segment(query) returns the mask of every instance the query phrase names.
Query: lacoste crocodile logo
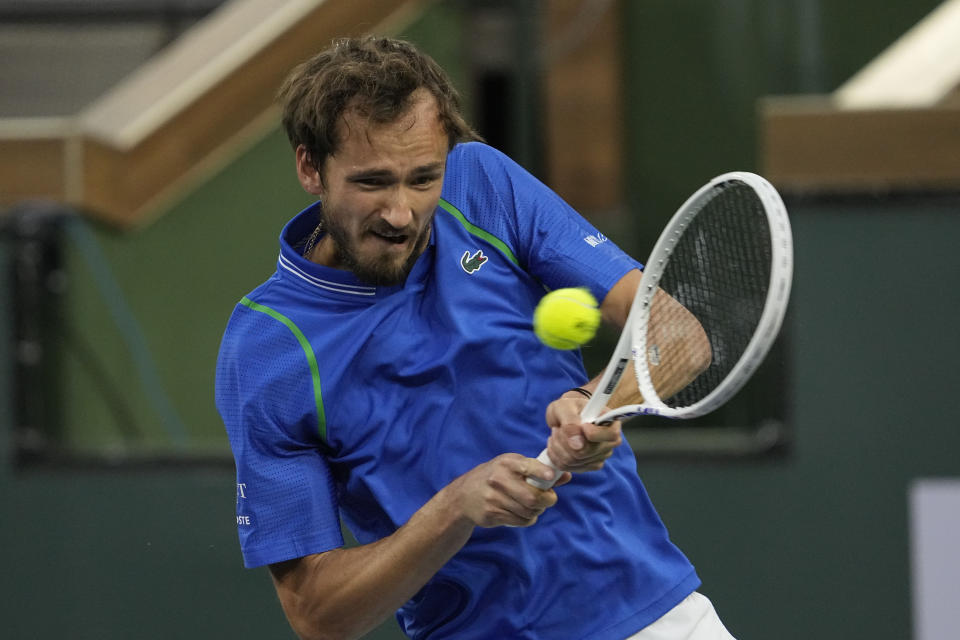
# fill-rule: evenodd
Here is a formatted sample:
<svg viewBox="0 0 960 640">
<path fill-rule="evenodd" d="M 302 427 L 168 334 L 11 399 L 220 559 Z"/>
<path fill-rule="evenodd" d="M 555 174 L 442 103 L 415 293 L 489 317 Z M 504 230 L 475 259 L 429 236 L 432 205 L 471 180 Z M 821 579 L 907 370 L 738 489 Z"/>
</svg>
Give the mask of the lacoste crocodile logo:
<svg viewBox="0 0 960 640">
<path fill-rule="evenodd" d="M 469 250 L 464 252 L 463 256 L 461 257 L 460 264 L 464 271 L 469 274 L 476 272 L 488 259 L 488 257 L 483 255 L 482 250 L 477 250 L 471 257 Z"/>
</svg>

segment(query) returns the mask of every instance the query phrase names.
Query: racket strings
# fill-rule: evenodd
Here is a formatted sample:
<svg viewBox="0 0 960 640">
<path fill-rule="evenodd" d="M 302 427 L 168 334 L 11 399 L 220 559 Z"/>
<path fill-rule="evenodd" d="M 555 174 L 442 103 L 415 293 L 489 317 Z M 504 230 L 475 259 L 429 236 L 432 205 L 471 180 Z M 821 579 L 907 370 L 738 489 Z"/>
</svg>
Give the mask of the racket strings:
<svg viewBox="0 0 960 640">
<path fill-rule="evenodd" d="M 763 313 L 770 281 L 772 252 L 770 231 L 763 204 L 750 186 L 736 181 L 719 185 L 676 242 L 658 285 L 695 317 L 703 329 L 709 342 L 709 366 L 689 383 L 690 367 L 706 365 L 702 347 L 680 335 L 670 335 L 671 329 L 683 335 L 683 320 L 668 313 L 658 314 L 654 306 L 648 331 L 647 356 L 654 388 L 667 405 L 675 408 L 690 406 L 702 399 L 719 386 L 744 354 Z M 662 354 L 664 344 L 674 345 L 669 359 Z"/>
</svg>

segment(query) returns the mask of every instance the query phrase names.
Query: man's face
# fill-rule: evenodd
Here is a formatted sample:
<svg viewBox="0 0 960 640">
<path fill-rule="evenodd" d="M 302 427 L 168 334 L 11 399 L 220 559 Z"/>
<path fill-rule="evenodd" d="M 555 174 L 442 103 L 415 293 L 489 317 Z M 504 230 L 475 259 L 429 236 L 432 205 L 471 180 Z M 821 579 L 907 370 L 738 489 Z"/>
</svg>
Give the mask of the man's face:
<svg viewBox="0 0 960 640">
<path fill-rule="evenodd" d="M 342 143 L 336 153 L 328 156 L 318 175 L 303 147 L 297 150 L 298 172 L 304 188 L 322 198 L 325 235 L 308 258 L 321 264 L 351 271 L 361 280 L 376 285 L 393 285 L 402 283 L 429 240 L 432 218 L 440 197 L 448 148 L 448 137 L 439 120 L 435 99 L 427 91 L 421 90 L 414 94 L 415 101 L 411 108 L 394 122 L 383 124 L 372 123 L 352 111 L 347 111 L 339 124 Z"/>
</svg>

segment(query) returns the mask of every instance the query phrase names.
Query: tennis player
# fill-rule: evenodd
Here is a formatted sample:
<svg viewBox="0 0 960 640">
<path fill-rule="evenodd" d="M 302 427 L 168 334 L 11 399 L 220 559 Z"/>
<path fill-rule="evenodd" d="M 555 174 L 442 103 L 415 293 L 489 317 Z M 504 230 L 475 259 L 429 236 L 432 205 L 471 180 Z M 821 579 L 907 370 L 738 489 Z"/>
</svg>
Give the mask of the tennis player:
<svg viewBox="0 0 960 640">
<path fill-rule="evenodd" d="M 280 91 L 284 126 L 293 146 L 299 183 L 318 200 L 283 227 L 276 273 L 237 304 L 223 338 L 217 366 L 216 402 L 229 436 L 237 467 L 237 522 L 246 567 L 269 566 L 285 615 L 301 638 L 356 638 L 394 614 L 408 637 L 439 639 L 730 639 L 708 599 L 696 592 L 700 582 L 689 560 L 672 544 L 638 477 L 634 455 L 622 439 L 619 422 L 604 428 L 580 422 L 579 413 L 592 387 L 577 351 L 556 351 L 541 344 L 531 329 L 532 310 L 546 289 L 586 285 L 602 302 L 603 317 L 622 326 L 639 279 L 639 266 L 566 204 L 512 160 L 481 142 L 461 116 L 455 91 L 437 64 L 404 41 L 384 38 L 344 39 L 293 70 Z M 531 487 L 527 477 L 552 478 L 552 471 L 533 458 L 545 444 L 564 473 L 554 491 Z M 345 549 L 341 519 L 361 544 Z"/>
</svg>

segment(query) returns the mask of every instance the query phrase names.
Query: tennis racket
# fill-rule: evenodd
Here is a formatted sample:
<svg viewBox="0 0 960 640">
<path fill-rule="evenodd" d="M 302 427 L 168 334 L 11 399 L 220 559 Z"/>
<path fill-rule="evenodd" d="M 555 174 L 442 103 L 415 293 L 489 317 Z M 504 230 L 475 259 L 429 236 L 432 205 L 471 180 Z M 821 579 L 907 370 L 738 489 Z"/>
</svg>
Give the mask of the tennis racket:
<svg viewBox="0 0 960 640">
<path fill-rule="evenodd" d="M 695 192 L 678 210 L 661 234 L 647 262 L 619 341 L 594 393 L 581 412 L 581 419 L 601 425 L 643 414 L 682 419 L 698 417 L 717 409 L 735 395 L 759 366 L 778 334 L 787 306 L 791 284 L 793 257 L 790 223 L 781 198 L 769 181 L 752 173 L 736 172 L 721 174 Z M 636 401 L 605 411 L 631 364 L 636 381 L 631 400 Z M 530 483 L 546 490 L 561 475 L 544 448 L 537 460 L 557 470 L 553 482 L 528 477 Z"/>
</svg>

